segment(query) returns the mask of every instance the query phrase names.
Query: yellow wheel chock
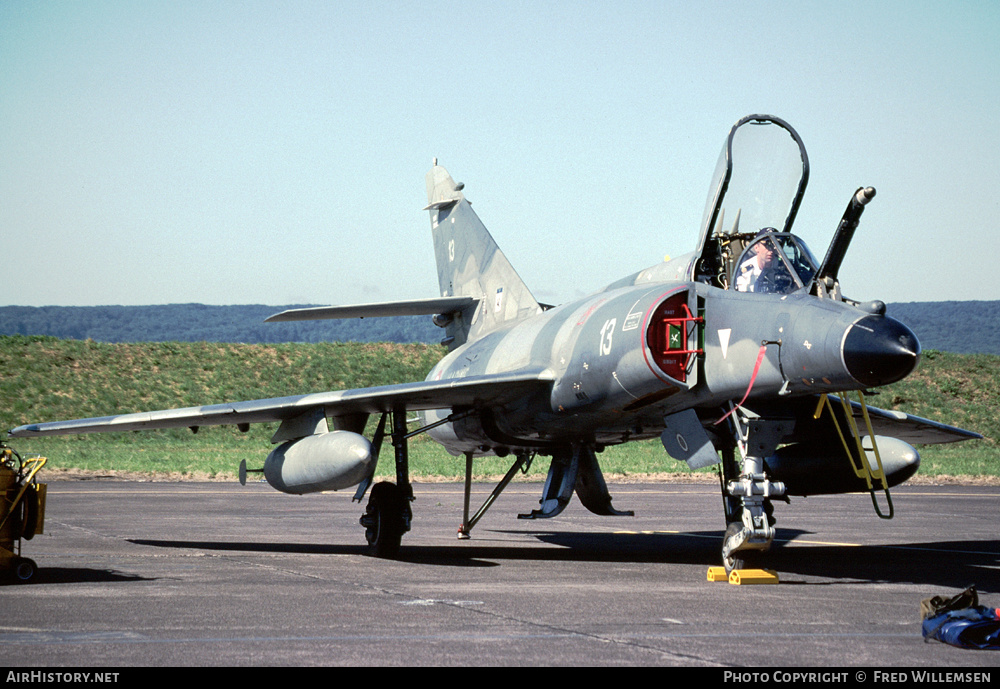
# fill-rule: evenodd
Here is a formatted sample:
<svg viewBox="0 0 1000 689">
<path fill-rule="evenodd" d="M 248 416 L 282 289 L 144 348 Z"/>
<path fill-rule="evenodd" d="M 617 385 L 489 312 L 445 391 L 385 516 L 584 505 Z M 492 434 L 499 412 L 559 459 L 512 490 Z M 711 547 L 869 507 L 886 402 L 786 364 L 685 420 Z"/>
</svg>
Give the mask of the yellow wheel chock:
<svg viewBox="0 0 1000 689">
<path fill-rule="evenodd" d="M 773 570 L 757 569 L 737 569 L 733 570 L 727 575 L 725 567 L 720 566 L 708 567 L 707 578 L 709 582 L 727 581 L 733 585 L 774 584 L 780 583 L 777 573 Z"/>
</svg>

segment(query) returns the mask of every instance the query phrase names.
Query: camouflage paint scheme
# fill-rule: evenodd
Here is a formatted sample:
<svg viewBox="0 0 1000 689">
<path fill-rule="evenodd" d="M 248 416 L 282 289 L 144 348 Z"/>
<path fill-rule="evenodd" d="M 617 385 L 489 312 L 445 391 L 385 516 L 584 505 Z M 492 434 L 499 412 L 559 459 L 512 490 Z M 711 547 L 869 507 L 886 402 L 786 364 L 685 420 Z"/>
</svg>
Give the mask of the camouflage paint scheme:
<svg viewBox="0 0 1000 689">
<path fill-rule="evenodd" d="M 861 402 L 814 418 L 822 395 L 889 384 L 910 374 L 920 357 L 918 340 L 906 326 L 887 316 L 882 302 L 861 303 L 843 298 L 836 274 L 861 212 L 875 192 L 869 188 L 855 193 L 822 265 L 790 231 L 808 179 L 808 160 L 797 133 L 777 118 L 755 114 L 735 124 L 723 147 L 695 250 L 622 279 L 583 299 L 553 307 L 537 302 L 472 209 L 460 186 L 436 161 L 425 180 L 441 294 L 435 298 L 392 303 L 300 309 L 272 316 L 272 320 L 429 314 L 443 328 L 449 351 L 423 382 L 164 411 L 25 425 L 8 432 L 16 438 L 58 434 L 281 421 L 273 442 L 282 444 L 264 464 L 268 481 L 279 490 L 298 493 L 360 485 L 359 500 L 370 485 L 382 438 L 389 433 L 396 448 L 398 494 L 375 488 L 363 521 L 374 546 L 381 539 L 379 521 L 404 519 L 388 538 L 390 555 L 409 524 L 409 507 L 396 504 L 411 498 L 406 461 L 405 414 L 420 411 L 423 429 L 453 454 L 471 458 L 487 454 L 518 457 L 515 468 L 536 453 L 552 455 L 552 467 L 536 517 L 556 516 L 575 491 L 589 510 L 615 516 L 596 457 L 605 446 L 660 436 L 668 454 L 696 468 L 721 462 L 728 529 L 722 550 L 727 567 L 741 564 L 738 555 L 767 549 L 774 534 L 771 498 L 872 488 L 850 471 L 831 416 L 862 418 Z M 877 487 L 887 489 L 913 475 L 920 460 L 911 443 L 951 442 L 980 436 L 975 433 L 899 413 L 869 408 L 873 434 L 862 428 L 866 458 L 853 458 L 874 467 L 868 435 L 877 436 L 885 475 Z M 735 290 L 735 272 L 755 255 L 751 248 L 769 227 L 778 257 L 769 268 L 771 282 L 752 292 Z M 360 435 L 369 414 L 381 414 L 383 425 L 371 441 Z"/>
</svg>

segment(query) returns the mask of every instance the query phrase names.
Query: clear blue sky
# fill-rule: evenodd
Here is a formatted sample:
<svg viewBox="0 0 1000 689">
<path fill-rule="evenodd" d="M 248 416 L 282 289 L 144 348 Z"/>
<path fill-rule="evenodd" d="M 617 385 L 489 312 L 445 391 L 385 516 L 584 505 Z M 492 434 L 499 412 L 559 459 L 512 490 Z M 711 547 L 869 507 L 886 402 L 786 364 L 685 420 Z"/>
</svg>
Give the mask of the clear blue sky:
<svg viewBox="0 0 1000 689">
<path fill-rule="evenodd" d="M 805 141 L 813 172 L 795 230 L 821 255 L 852 192 L 863 184 L 877 187 L 840 276 L 849 297 L 893 301 L 1000 299 L 995 240 L 1000 188 L 1000 2 L 979 2 L 405 2 L 3 1 L 0 5 L 0 250 L 5 265 L 0 305 L 348 303 L 436 296 L 437 292 L 423 177 L 435 156 L 466 188 L 467 197 L 539 300 L 558 304 L 653 263 L 692 249 L 717 155 L 730 126 L 747 113 L 770 113 L 791 122 Z"/>
</svg>

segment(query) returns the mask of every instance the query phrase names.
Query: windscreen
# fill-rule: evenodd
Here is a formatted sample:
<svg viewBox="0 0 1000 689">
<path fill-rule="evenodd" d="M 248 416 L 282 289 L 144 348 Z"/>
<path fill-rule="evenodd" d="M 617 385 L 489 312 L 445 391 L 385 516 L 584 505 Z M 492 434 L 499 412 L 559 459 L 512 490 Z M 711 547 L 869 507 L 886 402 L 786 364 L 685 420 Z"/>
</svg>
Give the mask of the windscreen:
<svg viewBox="0 0 1000 689">
<path fill-rule="evenodd" d="M 733 282 L 737 291 L 750 292 L 787 294 L 802 288 L 810 283 L 817 269 L 816 261 L 805 243 L 796 236 L 786 233 L 769 232 L 749 244 L 740 259 Z"/>
</svg>

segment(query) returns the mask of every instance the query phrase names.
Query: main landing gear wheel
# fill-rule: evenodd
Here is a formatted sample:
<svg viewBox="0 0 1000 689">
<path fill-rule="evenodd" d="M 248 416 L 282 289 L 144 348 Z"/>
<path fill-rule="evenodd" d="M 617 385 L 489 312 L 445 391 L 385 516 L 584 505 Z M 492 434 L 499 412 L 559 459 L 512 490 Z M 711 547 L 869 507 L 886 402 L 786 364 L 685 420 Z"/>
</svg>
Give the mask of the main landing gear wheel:
<svg viewBox="0 0 1000 689">
<path fill-rule="evenodd" d="M 366 510 L 360 521 L 365 528 L 370 554 L 383 558 L 393 558 L 397 556 L 404 531 L 404 497 L 398 486 L 390 482 L 381 482 L 372 487 Z"/>
</svg>

